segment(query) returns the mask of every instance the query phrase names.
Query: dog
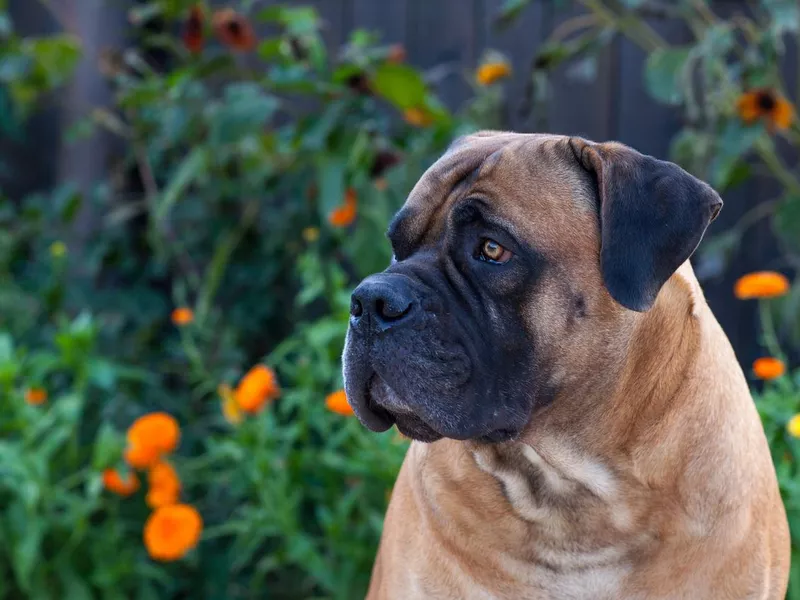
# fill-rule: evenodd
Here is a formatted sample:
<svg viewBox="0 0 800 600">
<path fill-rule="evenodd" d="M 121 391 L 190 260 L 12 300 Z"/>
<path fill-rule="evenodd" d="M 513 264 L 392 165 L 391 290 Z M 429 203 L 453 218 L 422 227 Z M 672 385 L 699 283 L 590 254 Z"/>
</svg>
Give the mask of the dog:
<svg viewBox="0 0 800 600">
<path fill-rule="evenodd" d="M 386 271 L 366 278 L 353 292 L 343 362 L 346 395 L 361 423 L 377 433 L 395 427 L 412 441 L 394 487 L 367 596 L 368 600 L 412 599 L 687 599 L 784 599 L 791 553 L 787 521 L 765 436 L 745 378 L 728 341 L 705 300 L 688 260 L 723 205 L 717 192 L 676 165 L 641 154 L 619 142 L 598 143 L 575 137 L 486 131 L 458 139 L 420 179 L 387 230 L 395 255 Z"/>
</svg>

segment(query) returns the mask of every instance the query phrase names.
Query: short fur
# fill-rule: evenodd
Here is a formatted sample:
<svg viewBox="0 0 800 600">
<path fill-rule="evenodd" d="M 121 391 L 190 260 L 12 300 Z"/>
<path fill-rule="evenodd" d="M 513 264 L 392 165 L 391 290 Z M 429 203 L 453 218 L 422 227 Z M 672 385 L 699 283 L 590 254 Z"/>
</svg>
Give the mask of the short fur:
<svg viewBox="0 0 800 600">
<path fill-rule="evenodd" d="M 729 343 L 705 301 L 688 260 L 722 203 L 712 189 L 674 166 L 621 146 L 558 136 L 483 132 L 460 140 L 423 176 L 389 229 L 397 261 L 382 274 L 367 279 L 354 293 L 352 319 L 344 355 L 346 393 L 362 423 L 379 432 L 394 424 L 413 441 L 394 489 L 368 595 L 369 600 L 408 599 L 742 599 L 781 600 L 786 592 L 789 561 L 788 527 L 765 437 L 744 376 Z M 475 249 L 488 237 L 515 253 L 505 265 L 482 262 Z"/>
</svg>

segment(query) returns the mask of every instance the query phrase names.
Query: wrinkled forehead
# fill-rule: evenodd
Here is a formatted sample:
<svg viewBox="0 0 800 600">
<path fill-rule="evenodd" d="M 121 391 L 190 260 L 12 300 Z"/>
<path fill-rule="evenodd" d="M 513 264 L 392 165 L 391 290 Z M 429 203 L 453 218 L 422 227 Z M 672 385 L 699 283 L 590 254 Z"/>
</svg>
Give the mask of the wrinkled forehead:
<svg viewBox="0 0 800 600">
<path fill-rule="evenodd" d="M 533 221 L 534 213 L 546 213 L 556 207 L 547 205 L 550 198 L 564 199 L 574 197 L 577 190 L 585 189 L 585 176 L 580 176 L 573 160 L 569 160 L 567 138 L 563 136 L 544 134 L 523 134 L 496 132 L 481 132 L 456 140 L 444 155 L 425 172 L 413 189 L 403 207 L 391 223 L 388 232 L 396 247 L 398 254 L 407 254 L 430 239 L 438 238 L 447 220 L 446 215 L 455 203 L 469 192 L 491 199 L 493 208 L 514 229 L 514 224 Z M 590 201 L 586 199 L 577 207 L 579 212 L 590 213 Z M 526 190 L 525 201 L 521 201 L 520 190 Z"/>
</svg>

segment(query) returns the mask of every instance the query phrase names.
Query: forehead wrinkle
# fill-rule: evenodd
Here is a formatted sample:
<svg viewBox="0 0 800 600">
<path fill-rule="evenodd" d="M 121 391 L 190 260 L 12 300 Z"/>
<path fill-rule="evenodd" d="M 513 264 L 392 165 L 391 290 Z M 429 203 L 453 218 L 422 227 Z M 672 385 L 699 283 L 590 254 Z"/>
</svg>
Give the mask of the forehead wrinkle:
<svg viewBox="0 0 800 600">
<path fill-rule="evenodd" d="M 454 200 L 469 191 L 479 175 L 482 166 L 489 157 L 494 155 L 497 149 L 508 143 L 509 139 L 504 136 L 496 136 L 501 139 L 486 138 L 482 141 L 471 144 L 463 143 L 459 146 L 447 152 L 424 173 L 409 195 L 405 205 L 391 223 L 388 233 L 391 240 L 401 246 L 406 254 L 423 243 L 425 239 L 436 235 L 439 231 L 432 228 L 437 227 L 442 228 L 444 220 L 440 218 L 443 211 L 447 210 Z"/>
</svg>

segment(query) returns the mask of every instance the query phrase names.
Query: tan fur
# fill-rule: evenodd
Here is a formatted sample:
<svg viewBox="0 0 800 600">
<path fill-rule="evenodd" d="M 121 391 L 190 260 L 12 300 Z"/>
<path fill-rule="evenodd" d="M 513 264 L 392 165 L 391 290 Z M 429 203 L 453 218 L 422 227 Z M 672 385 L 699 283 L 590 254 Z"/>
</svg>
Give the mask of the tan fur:
<svg viewBox="0 0 800 600">
<path fill-rule="evenodd" d="M 688 262 L 664 285 L 653 308 L 645 313 L 630 312 L 615 303 L 604 288 L 598 260 L 600 242 L 595 210 L 579 168 L 564 151 L 565 137 L 488 133 L 463 139 L 425 175 L 409 197 L 405 226 L 422 245 L 435 243 L 453 204 L 468 194 L 489 200 L 515 235 L 534 242 L 560 268 L 530 305 L 520 307 L 555 367 L 552 384 L 559 391 L 554 401 L 534 414 L 519 440 L 493 445 L 443 440 L 430 444 L 412 443 L 394 489 L 368 595 L 369 600 L 433 598 L 451 599 L 759 599 L 780 600 L 785 594 L 789 562 L 788 528 L 766 440 L 745 379 L 729 343 L 710 310 Z M 586 298 L 586 317 L 577 323 L 564 306 L 575 291 Z M 455 185 L 476 168 L 478 174 L 464 185 Z"/>
</svg>

